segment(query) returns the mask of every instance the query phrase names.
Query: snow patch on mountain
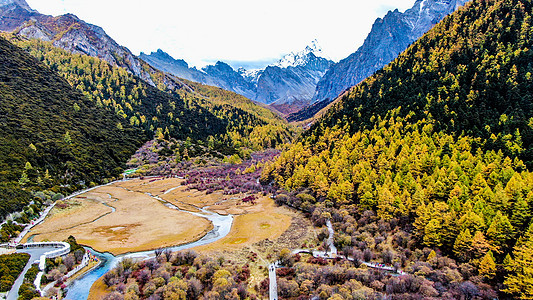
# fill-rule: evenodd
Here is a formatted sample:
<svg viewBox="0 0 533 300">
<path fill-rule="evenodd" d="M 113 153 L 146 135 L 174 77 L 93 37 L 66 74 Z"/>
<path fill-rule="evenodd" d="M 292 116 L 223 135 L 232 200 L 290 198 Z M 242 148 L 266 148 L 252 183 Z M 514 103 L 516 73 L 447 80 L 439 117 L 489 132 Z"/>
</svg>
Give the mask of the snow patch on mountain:
<svg viewBox="0 0 533 300">
<path fill-rule="evenodd" d="M 320 57 L 329 60 L 331 60 L 323 51 L 316 38 L 303 50 L 299 52 L 292 52 L 286 55 L 277 63 L 273 66 L 277 66 L 281 68 L 286 68 L 290 67 L 303 66 L 309 62 L 310 58 L 310 54 L 312 54 L 316 57 Z"/>
<path fill-rule="evenodd" d="M 259 78 L 262 74 L 264 71 L 264 69 L 259 69 L 247 70 L 241 67 L 237 71 L 245 80 L 251 83 L 256 84 L 257 84 Z"/>
</svg>

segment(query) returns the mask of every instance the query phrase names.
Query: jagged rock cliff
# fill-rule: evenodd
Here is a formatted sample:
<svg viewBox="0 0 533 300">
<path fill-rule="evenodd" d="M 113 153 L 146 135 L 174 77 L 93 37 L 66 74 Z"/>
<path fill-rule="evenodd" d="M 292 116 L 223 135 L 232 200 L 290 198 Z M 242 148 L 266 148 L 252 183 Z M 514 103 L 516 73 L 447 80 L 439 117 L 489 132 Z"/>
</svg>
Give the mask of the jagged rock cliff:
<svg viewBox="0 0 533 300">
<path fill-rule="evenodd" d="M 307 46 L 302 52 L 288 54 L 274 66 L 268 66 L 262 73 L 257 82 L 257 94 L 255 100 L 268 104 L 276 103 L 276 105 L 291 104 L 296 102 L 308 104 L 311 100 L 317 84 L 333 62 L 327 58 L 321 57 L 321 49 L 314 41 L 312 46 Z"/>
<path fill-rule="evenodd" d="M 235 71 L 232 67 L 227 64 L 223 62 L 219 61 L 215 65 L 211 65 L 207 66 L 202 69 L 211 79 L 213 83 L 212 85 L 228 90 L 233 91 L 246 97 L 250 99 L 255 99 L 256 87 L 252 82 L 246 80 L 239 72 Z"/>
<path fill-rule="evenodd" d="M 326 103 L 332 101 L 346 89 L 355 85 L 386 65 L 394 59 L 410 45 L 446 16 L 465 4 L 469 0 L 417 0 L 413 7 L 402 13 L 397 10 L 391 11 L 383 18 L 378 18 L 373 25 L 372 29 L 361 47 L 347 58 L 332 66 L 319 82 L 313 98 L 314 102 L 325 101 Z"/>
<path fill-rule="evenodd" d="M 120 45 L 107 35 L 102 28 L 85 22 L 79 19 L 74 15 L 70 14 L 54 17 L 42 14 L 30 8 L 28 4 L 23 0 L 0 0 L 0 30 L 9 32 L 16 31 L 17 34 L 29 38 L 35 38 L 47 41 L 52 41 L 55 46 L 76 53 L 84 54 L 100 58 L 111 64 L 124 68 L 133 74 L 138 76 L 150 83 L 153 84 L 148 73 L 141 67 L 141 63 L 137 57 L 130 52 L 127 48 Z"/>
<path fill-rule="evenodd" d="M 188 64 L 184 60 L 180 59 L 175 59 L 165 52 L 160 49 L 155 52 L 153 52 L 149 55 L 142 52 L 139 57 L 153 67 L 157 69 L 191 81 L 199 82 L 212 85 L 210 84 L 208 76 L 204 72 L 200 71 L 195 68 L 190 68 Z"/>
</svg>

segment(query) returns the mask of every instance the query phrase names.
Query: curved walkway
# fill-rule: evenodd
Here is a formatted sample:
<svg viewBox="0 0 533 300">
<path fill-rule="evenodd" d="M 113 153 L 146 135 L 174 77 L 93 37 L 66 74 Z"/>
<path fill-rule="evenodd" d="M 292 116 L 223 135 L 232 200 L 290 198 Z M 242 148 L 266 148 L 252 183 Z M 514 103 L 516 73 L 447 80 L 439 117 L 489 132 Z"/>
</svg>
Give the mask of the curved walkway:
<svg viewBox="0 0 533 300">
<path fill-rule="evenodd" d="M 296 249 L 292 251 L 292 254 L 305 253 L 311 254 L 314 258 L 319 257 L 329 259 L 337 257 L 337 249 L 334 244 L 334 230 L 331 221 L 328 219 L 326 223 L 328 229 L 329 235 L 327 241 L 329 251 L 316 251 L 304 249 Z M 278 261 L 269 265 L 269 300 L 278 300 L 277 289 L 277 285 L 276 270 L 279 266 Z"/>
<path fill-rule="evenodd" d="M 337 249 L 334 244 L 334 230 L 331 221 L 327 220 L 326 224 L 328 229 L 329 235 L 327 239 L 328 251 L 318 251 L 310 249 L 296 249 L 292 251 L 292 254 L 296 254 L 303 253 L 309 254 L 316 258 L 333 259 L 338 258 L 338 253 Z M 277 289 L 277 285 L 276 270 L 279 266 L 278 261 L 269 265 L 269 300 L 278 300 Z M 391 266 L 387 266 L 382 264 L 362 261 L 362 263 L 368 267 L 385 271 L 393 273 L 399 275 L 406 275 L 406 273 L 401 270 L 395 268 Z M 354 261 L 354 258 L 345 256 L 344 258 L 350 261 Z"/>
<path fill-rule="evenodd" d="M 43 222 L 46 217 L 55 205 L 55 201 L 53 204 L 48 207 L 43 211 L 42 212 L 39 218 L 27 225 L 21 233 L 14 239 L 12 244 L 16 245 L 16 244 L 20 243 L 20 242 L 27 233 L 35 226 Z"/>
<path fill-rule="evenodd" d="M 334 230 L 331 221 L 327 220 L 326 224 L 328 229 L 329 235 L 327 241 L 329 247 L 328 251 L 316 251 L 308 249 L 296 249 L 292 251 L 293 254 L 306 253 L 311 255 L 316 258 L 333 259 L 338 257 L 337 249 L 334 244 Z M 399 275 L 405 275 L 408 274 L 399 269 L 395 269 L 394 267 L 378 263 L 361 261 L 363 262 L 360 262 L 368 267 L 389 272 Z M 354 261 L 354 258 L 346 256 L 344 258 L 350 261 Z"/>
<path fill-rule="evenodd" d="M 329 235 L 327 241 L 327 243 L 329 247 L 330 252 L 333 257 L 336 257 L 337 255 L 337 249 L 335 245 L 334 244 L 334 230 L 331 221 L 328 219 L 326 223 L 328 229 Z"/>
<path fill-rule="evenodd" d="M 384 264 L 369 262 L 364 262 L 364 261 L 361 263 L 371 268 L 377 269 L 393 273 L 401 276 L 402 275 L 407 275 L 407 273 L 399 269 L 395 269 L 394 267 L 385 265 Z M 348 258 L 349 260 L 353 260 L 353 258 Z"/>
<path fill-rule="evenodd" d="M 35 262 L 39 262 L 39 267 L 40 271 L 37 277 L 39 280 L 42 276 L 46 262 L 46 258 L 51 258 L 60 256 L 66 254 L 70 251 L 70 244 L 63 242 L 52 242 L 50 243 L 30 243 L 24 244 L 22 249 L 18 249 L 16 253 L 26 253 L 30 254 L 30 259 L 8 293 L 7 300 L 17 300 L 20 287 L 23 283 L 24 278 L 27 272 Z M 39 288 L 37 283 L 35 287 Z M 40 286 L 40 279 L 39 283 Z"/>
</svg>

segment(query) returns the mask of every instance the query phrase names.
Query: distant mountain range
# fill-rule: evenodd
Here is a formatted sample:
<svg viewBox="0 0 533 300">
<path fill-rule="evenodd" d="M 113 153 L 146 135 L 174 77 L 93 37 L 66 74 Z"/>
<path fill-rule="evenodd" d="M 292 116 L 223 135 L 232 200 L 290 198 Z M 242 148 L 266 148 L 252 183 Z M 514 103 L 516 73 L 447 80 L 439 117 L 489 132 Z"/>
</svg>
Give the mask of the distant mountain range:
<svg viewBox="0 0 533 300">
<path fill-rule="evenodd" d="M 267 104 L 275 103 L 279 105 L 295 104 L 298 109 L 310 103 L 317 83 L 327 69 L 334 62 L 323 57 L 322 51 L 315 41 L 303 51 L 296 53 L 290 53 L 277 64 L 262 70 L 236 70 L 222 61 L 199 70 L 190 66 L 183 60 L 174 58 L 160 50 L 149 55 L 141 53 L 140 57 L 133 55 L 129 49 L 118 44 L 99 27 L 85 22 L 74 15 L 70 14 L 55 17 L 42 14 L 33 9 L 23 0 L 0 0 L 0 30 L 9 32 L 16 31 L 21 36 L 53 42 L 54 46 L 59 47 L 74 53 L 78 53 L 100 58 L 113 65 L 122 67 L 151 84 L 155 86 L 150 75 L 155 71 L 144 69 L 141 59 L 145 61 L 152 67 L 178 77 L 208 85 L 219 87 L 242 95 L 250 99 Z M 279 110 L 284 110 L 283 106 L 278 106 Z M 292 112 L 293 107 L 287 112 Z"/>
<path fill-rule="evenodd" d="M 466 0 L 417 0 L 412 8 L 403 13 L 397 10 L 389 12 L 384 18 L 377 19 L 363 45 L 353 54 L 336 64 L 324 55 L 318 43 L 314 41 L 302 51 L 288 54 L 275 64 L 259 70 L 234 69 L 226 63 L 220 61 L 213 65 L 206 66 L 200 70 L 189 66 L 183 59 L 175 59 L 161 50 L 149 54 L 141 53 L 139 58 L 109 37 L 102 28 L 85 22 L 70 14 L 54 17 L 41 14 L 33 9 L 23 0 L 0 0 L 0 31 L 15 31 L 25 37 L 50 41 L 56 46 L 72 52 L 84 54 L 100 58 L 113 65 L 125 68 L 129 72 L 156 86 L 151 75 L 159 70 L 180 78 L 233 91 L 248 98 L 268 105 L 272 108 L 286 114 L 295 113 L 288 118 L 294 121 L 301 120 L 313 115 L 332 101 L 345 90 L 361 81 L 383 67 L 395 58 L 413 42 L 446 16 L 468 1 Z"/>
<path fill-rule="evenodd" d="M 179 77 L 209 85 L 217 86 L 238 93 L 258 102 L 275 105 L 282 110 L 283 104 L 302 106 L 310 103 L 319 80 L 333 63 L 330 59 L 326 58 L 316 40 L 302 51 L 288 54 L 277 63 L 260 70 L 246 70 L 242 68 L 235 70 L 227 64 L 220 61 L 213 65 L 206 66 L 200 70 L 190 66 L 182 59 L 174 59 L 168 54 L 161 50 L 149 54 L 141 53 L 140 57 L 154 67 Z"/>
<path fill-rule="evenodd" d="M 397 10 L 391 11 L 385 16 L 376 20 L 363 45 L 353 54 L 335 64 L 324 56 L 316 41 L 301 52 L 288 54 L 277 63 L 262 70 L 249 71 L 242 69 L 235 71 L 227 64 L 219 62 L 214 66 L 209 66 L 200 70 L 189 68 L 183 60 L 176 60 L 160 50 L 149 55 L 141 54 L 141 58 L 156 68 L 161 69 L 180 77 L 230 90 L 252 99 L 269 105 L 284 113 L 295 113 L 289 116 L 289 120 L 296 121 L 308 118 L 326 106 L 348 88 L 357 84 L 392 61 L 411 44 L 446 16 L 465 4 L 469 0 L 417 0 L 412 8 L 402 13 Z"/>
</svg>

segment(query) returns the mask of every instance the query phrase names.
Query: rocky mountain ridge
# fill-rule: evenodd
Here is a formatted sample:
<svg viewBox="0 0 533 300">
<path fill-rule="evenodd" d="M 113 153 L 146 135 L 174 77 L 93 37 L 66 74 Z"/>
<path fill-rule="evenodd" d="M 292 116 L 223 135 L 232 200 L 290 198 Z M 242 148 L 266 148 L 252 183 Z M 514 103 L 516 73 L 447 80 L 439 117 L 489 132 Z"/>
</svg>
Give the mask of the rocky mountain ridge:
<svg viewBox="0 0 533 300">
<path fill-rule="evenodd" d="M 257 94 L 255 100 L 260 102 L 277 106 L 290 104 L 303 105 L 308 104 L 312 98 L 316 85 L 329 68 L 334 63 L 330 59 L 326 58 L 316 40 L 315 40 L 302 51 L 285 55 L 278 63 L 272 66 L 268 66 L 262 73 L 257 82 Z"/>
<path fill-rule="evenodd" d="M 275 64 L 273 65 L 278 67 L 283 68 L 301 66 L 306 66 L 309 62 L 313 60 L 310 54 L 311 54 L 315 57 L 323 58 L 327 60 L 331 60 L 323 51 L 317 40 L 315 38 L 310 44 L 305 47 L 305 49 L 299 52 L 293 52 L 286 55 Z"/>
<path fill-rule="evenodd" d="M 247 70 L 243 68 L 235 70 L 227 64 L 220 61 L 213 65 L 209 65 L 199 70 L 191 67 L 183 60 L 173 58 L 162 50 L 158 50 L 149 54 L 141 53 L 140 57 L 155 68 L 163 70 L 175 76 L 205 84 L 217 86 L 240 94 L 250 99 L 267 104 L 284 105 L 296 104 L 299 108 L 307 104 L 311 99 L 318 81 L 333 62 L 326 58 L 316 40 L 302 51 L 290 53 L 283 57 L 278 63 L 259 70 Z M 280 106 L 281 110 L 286 110 Z"/>
<path fill-rule="evenodd" d="M 322 101 L 327 104 L 333 100 L 348 88 L 357 84 L 392 61 L 412 43 L 420 37 L 446 16 L 453 12 L 466 3 L 469 0 L 417 0 L 412 8 L 407 10 L 403 13 L 397 10 L 389 11 L 385 17 L 376 19 L 371 31 L 360 48 L 354 53 L 331 67 L 319 82 L 313 97 L 313 103 Z"/>
<path fill-rule="evenodd" d="M 291 104 L 295 102 L 309 103 L 312 98 L 316 85 L 333 62 L 324 58 L 315 56 L 311 51 L 303 58 L 297 58 L 294 65 L 289 65 L 283 68 L 279 65 L 269 66 L 264 70 L 257 83 L 257 94 L 255 100 L 268 104 Z"/>
<path fill-rule="evenodd" d="M 26 2 L 25 0 L 0 0 L 0 6 L 17 5 L 22 8 L 28 11 L 34 11 Z"/>
<path fill-rule="evenodd" d="M 126 48 L 115 42 L 101 27 L 84 22 L 72 14 L 67 14 L 55 17 L 43 14 L 31 9 L 25 0 L 1 0 L 0 5 L 0 31 L 5 31 L 9 32 L 16 31 L 16 33 L 27 38 L 36 38 L 41 40 L 53 42 L 54 46 L 67 50 L 74 53 L 83 54 L 100 58 L 113 65 L 125 68 L 129 72 L 139 77 L 153 85 L 149 72 L 143 69 L 141 61 Z"/>
</svg>

